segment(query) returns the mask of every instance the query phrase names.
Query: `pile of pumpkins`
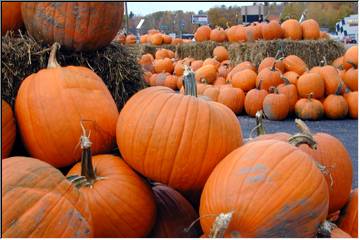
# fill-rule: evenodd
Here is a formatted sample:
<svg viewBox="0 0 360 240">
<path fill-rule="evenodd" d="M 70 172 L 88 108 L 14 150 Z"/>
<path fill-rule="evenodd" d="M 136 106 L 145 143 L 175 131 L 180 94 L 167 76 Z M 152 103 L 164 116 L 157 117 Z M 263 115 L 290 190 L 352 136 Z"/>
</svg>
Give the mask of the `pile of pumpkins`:
<svg viewBox="0 0 360 240">
<path fill-rule="evenodd" d="M 310 19 L 300 22 L 295 19 L 288 19 L 280 24 L 278 21 L 274 20 L 267 22 L 256 22 L 246 25 L 239 24 L 229 27 L 225 30 L 221 27 L 217 27 L 213 29 L 206 25 L 197 28 L 194 37 L 197 42 L 209 41 L 222 42 L 250 42 L 261 39 L 266 40 L 288 39 L 291 40 L 308 40 L 329 39 L 329 35 L 325 32 L 320 31 L 320 27 L 316 20 Z"/>
<path fill-rule="evenodd" d="M 331 65 L 325 64 L 309 69 L 304 61 L 296 55 L 291 55 L 284 57 L 268 57 L 262 60 L 258 67 L 248 61 L 232 66 L 227 49 L 223 46 L 217 46 L 213 51 L 213 58 L 208 58 L 203 61 L 188 57 L 183 59 L 176 59 L 175 53 L 167 49 L 158 49 L 154 56 L 149 53 L 141 56 L 139 63 L 143 68 L 145 81 L 151 86 L 165 86 L 183 93 L 183 82 L 182 77 L 185 67 L 188 66 L 194 71 L 197 82 L 197 94 L 206 96 L 212 100 L 226 105 L 238 115 L 244 112 L 253 118 L 258 110 L 264 110 L 266 116 L 272 120 L 282 120 L 293 114 L 304 120 L 318 120 L 325 116 L 330 119 L 357 118 L 358 114 L 358 72 L 357 68 L 358 56 L 358 49 L 355 45 L 346 51 L 345 55 L 337 59 Z"/>
<path fill-rule="evenodd" d="M 173 38 L 170 36 L 166 34 L 160 32 L 159 30 L 155 29 L 151 29 L 149 30 L 148 30 L 147 34 L 142 35 L 141 34 L 139 43 L 142 44 L 146 44 L 159 45 L 168 44 L 175 45 L 183 43 L 187 43 L 192 42 L 192 40 L 186 39 L 177 38 Z M 130 34 L 126 35 L 122 33 L 117 35 L 113 41 L 118 42 L 122 44 L 136 44 L 137 42 L 136 36 L 134 34 Z"/>
</svg>

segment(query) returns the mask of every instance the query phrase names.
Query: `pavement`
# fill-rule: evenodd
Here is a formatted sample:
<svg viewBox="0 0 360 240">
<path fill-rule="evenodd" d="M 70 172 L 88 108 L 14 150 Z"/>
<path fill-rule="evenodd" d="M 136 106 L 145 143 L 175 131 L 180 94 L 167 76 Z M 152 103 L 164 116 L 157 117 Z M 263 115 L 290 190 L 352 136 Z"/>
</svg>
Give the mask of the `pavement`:
<svg viewBox="0 0 360 240">
<path fill-rule="evenodd" d="M 319 121 L 305 121 L 308 126 L 313 133 L 322 132 L 332 135 L 339 139 L 344 144 L 350 155 L 352 160 L 353 166 L 353 188 L 358 188 L 358 120 L 347 119 L 341 120 L 330 120 L 324 119 Z M 277 121 L 263 120 L 265 128 L 267 133 L 282 132 L 287 132 L 291 134 L 298 132 L 294 122 L 294 118 L 293 118 L 282 121 Z M 251 130 L 256 126 L 255 119 L 248 116 L 238 116 L 242 130 L 244 138 L 249 138 L 249 134 Z"/>
</svg>

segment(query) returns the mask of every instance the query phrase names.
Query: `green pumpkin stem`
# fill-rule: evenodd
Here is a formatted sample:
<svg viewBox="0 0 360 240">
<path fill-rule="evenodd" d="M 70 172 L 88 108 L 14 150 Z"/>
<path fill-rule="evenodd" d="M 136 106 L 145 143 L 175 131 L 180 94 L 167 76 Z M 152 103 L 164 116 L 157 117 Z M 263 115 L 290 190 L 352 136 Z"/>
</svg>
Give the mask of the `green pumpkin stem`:
<svg viewBox="0 0 360 240">
<path fill-rule="evenodd" d="M 47 68 L 54 68 L 61 67 L 59 63 L 57 62 L 56 55 L 57 50 L 60 48 L 60 44 L 56 42 L 52 45 L 50 54 L 48 62 Z"/>
<path fill-rule="evenodd" d="M 197 86 L 194 72 L 187 66 L 185 66 L 184 75 L 183 75 L 184 93 L 186 95 L 188 95 L 192 96 L 197 97 Z"/>
</svg>

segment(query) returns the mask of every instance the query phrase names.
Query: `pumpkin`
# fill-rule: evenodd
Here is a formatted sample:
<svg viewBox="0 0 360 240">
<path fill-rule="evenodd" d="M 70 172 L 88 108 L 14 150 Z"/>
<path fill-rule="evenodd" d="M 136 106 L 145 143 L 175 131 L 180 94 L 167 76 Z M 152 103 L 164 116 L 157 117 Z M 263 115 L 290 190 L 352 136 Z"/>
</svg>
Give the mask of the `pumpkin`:
<svg viewBox="0 0 360 240">
<path fill-rule="evenodd" d="M 47 162 L 56 167 L 63 167 L 71 165 L 80 159 L 81 153 L 80 149 L 75 147 L 79 141 L 80 129 L 78 126 L 80 120 L 86 120 L 86 124 L 90 131 L 93 137 L 93 150 L 94 154 L 106 152 L 112 150 L 115 145 L 116 123 L 119 114 L 115 103 L 108 89 L 101 78 L 88 68 L 77 66 L 73 66 L 61 67 L 57 62 L 55 57 L 58 46 L 56 43 L 52 46 L 47 69 L 43 69 L 27 77 L 21 84 L 15 102 L 15 112 L 18 125 L 23 142 L 30 155 L 36 158 Z"/>
<path fill-rule="evenodd" d="M 346 87 L 344 83 L 340 77 L 335 67 L 331 66 L 332 65 L 328 65 L 321 68 L 321 75 L 324 81 L 325 85 L 325 93 L 326 95 L 335 94 L 338 90 L 339 85 L 341 85 L 341 89 L 339 89 L 339 94 L 345 93 L 344 92 Z"/>
<path fill-rule="evenodd" d="M 174 69 L 174 66 L 172 60 L 169 58 L 165 58 L 163 59 L 155 59 L 153 63 L 155 72 L 158 73 L 164 72 L 173 73 Z"/>
<path fill-rule="evenodd" d="M 169 53 L 167 49 L 161 48 L 163 49 L 158 49 L 155 54 L 155 59 L 158 59 L 171 58 L 169 55 Z"/>
<path fill-rule="evenodd" d="M 257 75 L 254 71 L 249 69 L 245 69 L 245 70 L 235 73 L 232 78 L 231 83 L 233 87 L 242 89 L 245 92 L 247 92 L 254 88 L 255 88 Z"/>
<path fill-rule="evenodd" d="M 161 72 L 163 73 L 154 74 L 151 76 L 149 82 L 150 82 L 150 86 L 165 86 L 165 81 L 168 76 L 169 76 L 171 75 L 167 72 Z"/>
<path fill-rule="evenodd" d="M 174 90 L 178 89 L 177 88 L 177 81 L 178 77 L 173 75 L 168 75 L 165 80 L 164 85 L 166 87 L 168 87 Z"/>
<path fill-rule="evenodd" d="M 283 31 L 280 24 L 277 21 L 273 20 L 263 25 L 262 26 L 261 30 L 263 39 L 266 40 L 271 40 L 278 39 L 282 38 L 283 34 Z"/>
<path fill-rule="evenodd" d="M 143 74 L 144 80 L 147 84 L 150 84 L 150 79 L 152 75 L 152 73 L 148 71 L 144 71 L 144 76 Z"/>
<path fill-rule="evenodd" d="M 23 24 L 21 13 L 21 2 L 2 2 L 1 6 L 2 8 L 2 22 L 1 20 L 2 28 L 1 26 L 2 31 L 2 35 L 5 35 L 7 31 L 12 30 L 16 30 L 20 28 Z"/>
<path fill-rule="evenodd" d="M 275 87 L 271 87 L 270 90 L 270 94 L 269 94 L 264 98 L 263 105 L 263 110 L 268 119 L 273 120 L 282 120 L 286 118 L 289 112 L 289 104 L 288 97 L 284 94 L 279 93 L 278 89 Z"/>
<path fill-rule="evenodd" d="M 139 64 L 143 65 L 152 64 L 154 60 L 154 56 L 153 58 L 152 54 L 148 53 L 143 55 L 142 55 L 139 61 Z"/>
<path fill-rule="evenodd" d="M 191 63 L 191 67 L 192 71 L 196 71 L 203 66 L 203 61 L 201 60 L 196 60 L 192 62 Z"/>
<path fill-rule="evenodd" d="M 209 235 L 210 230 L 215 218 L 210 216 L 232 212 L 232 219 L 224 230 L 226 235 L 238 234 L 246 238 L 260 237 L 264 238 L 277 237 L 313 237 L 316 233 L 319 224 L 326 219 L 329 201 L 327 183 L 311 157 L 296 147 L 284 142 L 276 140 L 263 140 L 250 142 L 235 150 L 223 159 L 216 167 L 207 180 L 201 196 L 200 209 L 200 222 L 205 235 Z"/>
<path fill-rule="evenodd" d="M 263 103 L 264 99 L 268 93 L 266 90 L 260 88 L 256 88 L 251 90 L 246 94 L 244 102 L 244 107 L 247 114 L 252 117 L 255 117 L 255 115 L 260 109 L 261 111 L 263 107 Z"/>
<path fill-rule="evenodd" d="M 283 76 L 284 77 L 288 79 L 290 83 L 297 85 L 297 81 L 300 76 L 298 73 L 292 71 L 288 71 L 284 73 Z"/>
<path fill-rule="evenodd" d="M 314 20 L 313 19 L 309 19 L 304 21 L 301 23 L 302 30 L 302 33 L 303 39 L 308 40 L 315 40 L 320 38 L 320 27 L 318 23 Z"/>
<path fill-rule="evenodd" d="M 300 97 L 305 98 L 310 94 L 312 94 L 312 97 L 316 99 L 320 99 L 324 96 L 325 86 L 324 80 L 322 78 L 320 74 L 316 73 L 305 73 L 299 77 L 297 81 L 297 87 L 298 93 Z"/>
<path fill-rule="evenodd" d="M 211 30 L 210 35 L 210 40 L 221 43 L 222 42 L 226 41 L 227 39 L 226 33 L 225 32 L 223 28 L 217 27 L 216 28 Z"/>
<path fill-rule="evenodd" d="M 124 13 L 124 2 L 80 2 L 22 2 L 21 7 L 22 16 L 27 30 L 36 40 L 51 44 L 58 41 L 62 47 L 77 51 L 91 51 L 108 45 L 114 38 L 121 26 Z"/>
<path fill-rule="evenodd" d="M 358 118 L 358 91 L 354 91 L 356 92 L 348 92 L 344 94 L 344 97 L 347 103 L 349 108 L 348 112 L 350 117 L 356 119 Z"/>
<path fill-rule="evenodd" d="M 90 208 L 93 222 L 94 233 L 94 237 L 145 237 L 151 230 L 155 222 L 156 208 L 154 197 L 149 186 L 119 157 L 112 155 L 97 155 L 92 158 L 91 149 L 91 143 L 87 132 L 85 128 L 81 125 L 83 133 L 81 136 L 81 143 L 82 153 L 81 162 L 72 167 L 67 175 L 68 179 L 76 186 L 83 195 Z M 116 211 L 113 210 L 116 205 Z"/>
<path fill-rule="evenodd" d="M 285 69 L 285 67 L 282 61 L 277 60 L 273 57 L 265 57 L 261 62 L 258 68 L 258 72 L 261 72 L 263 69 L 271 67 L 275 64 L 275 68 L 281 71 L 281 73 L 284 73 Z"/>
<path fill-rule="evenodd" d="M 357 188 L 353 190 L 352 190 L 349 201 L 345 207 L 341 212 L 340 218 L 339 219 L 338 224 L 341 229 L 349 234 L 354 238 L 358 238 L 358 190 Z"/>
<path fill-rule="evenodd" d="M 6 101 L 2 100 L 2 107 L 1 112 L 2 112 L 1 116 L 2 125 L 1 130 L 2 128 L 1 135 L 2 142 L 1 149 L 1 155 L 2 159 L 6 158 L 9 156 L 15 141 L 16 135 L 16 125 L 14 116 L 11 107 Z"/>
<path fill-rule="evenodd" d="M 258 73 L 256 81 L 256 86 L 259 86 L 260 89 L 264 89 L 268 91 L 271 86 L 276 86 L 280 85 L 283 81 L 281 77 L 281 72 L 277 69 L 275 67 L 275 62 L 272 67 L 269 67 L 264 69 L 260 72 Z M 260 86 L 260 82 L 261 80 L 261 84 Z"/>
<path fill-rule="evenodd" d="M 220 76 L 218 76 L 213 84 L 215 86 L 221 86 L 227 84 L 225 78 Z"/>
<path fill-rule="evenodd" d="M 141 35 L 140 38 L 140 43 L 143 44 L 147 43 L 148 41 L 149 35 L 147 34 L 143 35 Z"/>
<path fill-rule="evenodd" d="M 163 43 L 166 44 L 171 44 L 172 40 L 172 37 L 166 34 L 164 34 L 162 35 L 163 39 Z"/>
<path fill-rule="evenodd" d="M 184 40 L 180 38 L 173 38 L 171 44 L 173 45 L 177 45 L 183 43 Z"/>
<path fill-rule="evenodd" d="M 241 25 L 236 25 L 227 29 L 226 35 L 229 42 L 243 42 L 247 40 L 247 36 L 245 27 Z"/>
<path fill-rule="evenodd" d="M 279 93 L 287 96 L 289 105 L 289 113 L 293 113 L 295 108 L 295 105 L 298 100 L 298 95 L 296 85 L 290 83 L 286 78 L 282 78 L 284 82 L 284 83 L 279 85 L 278 88 Z"/>
<path fill-rule="evenodd" d="M 197 42 L 201 42 L 210 40 L 210 34 L 212 30 L 211 29 L 209 26 L 205 25 L 206 26 L 202 26 L 198 28 L 197 29 L 194 35 L 194 37 Z"/>
<path fill-rule="evenodd" d="M 229 55 L 227 49 L 224 47 L 222 46 L 218 46 L 213 49 L 213 56 L 217 58 L 215 59 L 218 60 L 220 62 L 225 61 L 223 60 L 228 60 L 229 59 Z"/>
<path fill-rule="evenodd" d="M 281 28 L 282 28 L 284 34 L 284 38 L 294 40 L 301 40 L 302 38 L 302 28 L 300 23 L 295 19 L 288 19 L 281 24 Z"/>
<path fill-rule="evenodd" d="M 336 67 L 338 69 L 342 70 L 346 70 L 352 67 L 353 66 L 349 63 L 344 61 L 344 56 L 340 56 L 342 57 L 339 57 L 333 61 L 332 66 Z"/>
<path fill-rule="evenodd" d="M 323 170 L 322 171 L 328 184 L 329 192 L 329 213 L 333 213 L 341 209 L 348 201 L 352 184 L 352 160 L 347 150 L 340 140 L 326 133 L 318 133 L 313 135 L 307 127 L 302 121 L 296 121 L 298 127 L 302 133 L 312 136 L 316 143 L 317 145 L 317 149 L 312 149 L 305 145 L 301 145 L 300 149 L 307 153 L 323 166 Z"/>
<path fill-rule="evenodd" d="M 153 29 L 149 29 L 147 33 L 149 34 L 147 35 L 152 35 L 158 33 L 160 33 L 159 30 L 152 28 Z"/>
<path fill-rule="evenodd" d="M 358 48 L 357 46 L 353 46 L 346 50 L 346 51 L 344 55 L 343 61 L 344 67 L 347 64 L 355 65 L 357 68 L 358 62 Z"/>
<path fill-rule="evenodd" d="M 178 61 L 178 63 L 177 61 L 174 67 L 174 74 L 177 76 L 182 76 L 184 71 L 185 70 L 184 65 L 182 61 Z"/>
<path fill-rule="evenodd" d="M 182 237 L 187 238 L 191 238 L 198 237 L 200 231 L 197 226 L 191 228 L 187 231 L 188 227 L 197 219 L 198 215 L 194 209 L 188 201 L 179 193 L 173 189 L 164 185 L 160 184 L 156 184 L 152 189 L 154 193 L 157 207 L 157 213 L 156 222 L 154 227 L 149 237 L 162 238 L 178 238 Z"/>
<path fill-rule="evenodd" d="M 358 69 L 352 68 L 350 68 L 344 73 L 343 78 L 342 78 L 344 82 L 351 90 L 352 91 L 357 91 L 358 89 Z"/>
<path fill-rule="evenodd" d="M 223 61 L 220 65 L 218 69 L 218 76 L 221 77 L 225 78 L 225 80 L 227 76 L 232 69 L 230 66 L 230 64 L 229 60 L 224 60 L 226 61 Z"/>
<path fill-rule="evenodd" d="M 13 157 L 2 160 L 2 237 L 9 238 L 25 238 L 29 237 L 40 238 L 64 238 L 93 237 L 92 219 L 88 205 L 84 200 L 84 196 L 65 178 L 61 172 L 50 165 L 37 159 L 25 157 Z"/>
<path fill-rule="evenodd" d="M 318 100 L 313 98 L 313 93 L 309 93 L 307 98 L 303 98 L 298 100 L 295 105 L 295 113 L 298 118 L 305 120 L 318 120 L 322 118 L 324 114 L 324 109 L 322 103 Z"/>
<path fill-rule="evenodd" d="M 196 81 L 200 82 L 201 81 L 204 79 L 208 82 L 207 83 L 211 84 L 216 80 L 217 72 L 216 68 L 214 65 L 210 64 L 208 65 L 204 65 L 197 70 L 196 69 L 195 76 Z"/>
<path fill-rule="evenodd" d="M 217 70 L 220 66 L 221 63 L 216 59 L 216 57 L 212 58 L 208 58 L 204 60 L 203 65 L 203 66 L 208 65 L 213 65 L 216 69 Z"/>
<path fill-rule="evenodd" d="M 160 87 L 151 87 L 140 91 L 132 96 L 127 102 L 122 110 L 118 119 L 117 130 L 117 141 L 120 152 L 126 162 L 135 170 L 154 181 L 160 182 L 181 191 L 201 190 L 214 167 L 229 153 L 236 148 L 242 145 L 242 134 L 240 125 L 234 113 L 224 105 L 196 97 L 196 86 L 193 72 L 187 69 L 184 74 L 185 95 L 179 94 L 168 88 Z M 222 144 L 218 144 L 221 138 Z M 196 143 L 196 148 L 192 145 Z"/>
<path fill-rule="evenodd" d="M 328 118 L 333 119 L 341 119 L 346 117 L 348 113 L 349 108 L 347 103 L 345 99 L 341 94 L 340 92 L 341 88 L 341 84 L 340 83 L 338 89 L 335 94 L 331 94 L 326 97 L 323 103 L 325 113 Z"/>
<path fill-rule="evenodd" d="M 177 81 L 177 87 L 179 90 L 182 89 L 183 85 L 183 76 L 178 76 Z"/>
<path fill-rule="evenodd" d="M 285 58 L 284 58 L 283 62 L 285 66 L 286 71 L 293 71 L 300 75 L 301 75 L 307 70 L 307 66 L 303 60 L 297 56 L 295 55 L 290 55 Z"/>
<path fill-rule="evenodd" d="M 243 109 L 245 96 L 244 92 L 239 88 L 227 87 L 217 87 L 219 88 L 213 87 L 215 88 L 208 88 L 204 90 L 203 95 L 208 97 L 214 101 L 221 103 L 225 105 L 231 109 L 235 114 L 237 114 L 241 113 L 242 109 Z"/>
<path fill-rule="evenodd" d="M 245 29 L 247 41 L 252 42 L 261 38 L 262 38 L 262 34 L 260 25 L 252 25 L 252 24 L 250 25 L 245 27 Z"/>
<path fill-rule="evenodd" d="M 322 66 L 314 66 L 314 67 L 310 69 L 311 70 L 305 73 L 316 73 L 321 75 L 321 72 Z"/>
<path fill-rule="evenodd" d="M 163 35 L 160 33 L 156 33 L 150 36 L 150 38 L 151 44 L 156 45 L 161 45 L 163 42 Z"/>
<path fill-rule="evenodd" d="M 125 43 L 128 44 L 135 44 L 136 42 L 136 36 L 132 34 L 128 35 L 126 37 Z"/>
</svg>

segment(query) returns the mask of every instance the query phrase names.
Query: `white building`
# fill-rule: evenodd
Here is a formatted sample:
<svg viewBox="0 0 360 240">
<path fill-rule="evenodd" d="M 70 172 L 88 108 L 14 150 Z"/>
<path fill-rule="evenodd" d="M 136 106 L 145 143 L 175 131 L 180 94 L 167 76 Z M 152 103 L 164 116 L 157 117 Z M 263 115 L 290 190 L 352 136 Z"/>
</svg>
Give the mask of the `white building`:
<svg viewBox="0 0 360 240">
<path fill-rule="evenodd" d="M 336 23 L 336 33 L 340 40 L 346 40 L 344 39 L 349 38 L 352 40 L 356 40 L 357 43 L 358 41 L 358 16 L 357 14 L 355 15 L 351 15 L 347 17 L 343 18 L 343 19 Z"/>
</svg>

